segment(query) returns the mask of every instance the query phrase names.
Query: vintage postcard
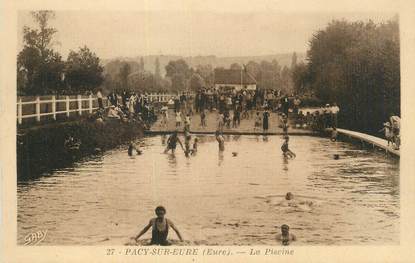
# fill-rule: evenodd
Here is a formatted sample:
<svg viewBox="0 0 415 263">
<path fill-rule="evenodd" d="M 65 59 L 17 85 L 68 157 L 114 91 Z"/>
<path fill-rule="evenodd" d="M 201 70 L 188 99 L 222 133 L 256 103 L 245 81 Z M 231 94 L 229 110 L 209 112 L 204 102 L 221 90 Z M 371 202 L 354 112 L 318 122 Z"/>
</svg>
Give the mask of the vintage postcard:
<svg viewBox="0 0 415 263">
<path fill-rule="evenodd" d="M 371 1 L 328 1 L 284 3 L 280 1 L 89 1 L 59 2 L 27 1 L 3 1 L 1 32 L 3 41 L 1 67 L 1 129 L 2 243 L 1 258 L 6 262 L 202 262 L 216 261 L 257 262 L 411 262 L 414 257 L 414 190 L 413 123 L 415 24 L 415 6 L 409 2 Z"/>
</svg>

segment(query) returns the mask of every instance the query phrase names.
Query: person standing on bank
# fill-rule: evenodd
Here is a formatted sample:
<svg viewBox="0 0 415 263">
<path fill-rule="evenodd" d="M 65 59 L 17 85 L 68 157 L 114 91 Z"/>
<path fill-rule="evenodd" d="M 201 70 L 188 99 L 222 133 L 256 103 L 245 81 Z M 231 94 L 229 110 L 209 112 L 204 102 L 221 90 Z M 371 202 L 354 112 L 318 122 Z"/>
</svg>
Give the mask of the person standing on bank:
<svg viewBox="0 0 415 263">
<path fill-rule="evenodd" d="M 99 109 L 104 109 L 103 104 L 103 96 L 101 92 L 101 88 L 100 90 L 99 88 L 96 95 L 97 97 Z"/>
<path fill-rule="evenodd" d="M 269 127 L 269 120 L 270 112 L 269 114 L 268 110 L 265 110 L 263 113 L 263 128 L 264 132 L 267 132 Z"/>
<path fill-rule="evenodd" d="M 156 245 L 167 246 L 171 244 L 167 239 L 170 226 L 176 233 L 181 242 L 183 242 L 183 239 L 179 231 L 172 221 L 166 218 L 165 219 L 166 209 L 162 206 L 158 206 L 155 210 L 157 217 L 150 220 L 147 226 L 146 225 L 143 229 L 134 239 L 136 241 L 152 227 L 152 236 L 150 245 Z"/>
</svg>

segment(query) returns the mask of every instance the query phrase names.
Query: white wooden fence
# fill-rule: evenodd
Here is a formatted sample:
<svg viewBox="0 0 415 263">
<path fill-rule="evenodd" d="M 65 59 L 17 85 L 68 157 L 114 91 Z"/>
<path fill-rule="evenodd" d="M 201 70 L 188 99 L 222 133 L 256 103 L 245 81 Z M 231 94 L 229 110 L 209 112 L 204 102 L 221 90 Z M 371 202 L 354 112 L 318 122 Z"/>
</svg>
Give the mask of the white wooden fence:
<svg viewBox="0 0 415 263">
<path fill-rule="evenodd" d="M 56 99 L 56 96 L 51 96 L 51 99 L 43 100 L 38 97 L 33 101 L 22 101 L 22 98 L 18 98 L 17 107 L 17 118 L 18 124 L 22 124 L 23 119 L 30 118 L 36 118 L 36 122 L 40 122 L 42 116 L 52 116 L 55 121 L 58 114 L 65 114 L 68 118 L 71 112 L 77 112 L 79 116 L 84 112 L 91 113 L 99 107 L 94 107 L 94 103 L 98 99 L 94 96 L 90 95 L 86 99 L 79 95 L 75 98 L 71 98 L 67 96 L 63 99 Z M 147 95 L 149 102 L 166 102 L 174 96 L 177 96 L 177 94 L 155 93 Z M 23 114 L 23 105 L 35 105 L 35 113 L 31 114 Z M 51 108 L 46 112 L 41 112 L 41 104 L 51 104 Z M 65 110 L 57 111 L 57 103 L 66 103 Z M 104 107 L 108 107 L 109 105 L 108 99 L 104 97 L 103 100 Z M 71 102 L 77 102 L 77 108 L 71 110 Z M 87 102 L 87 107 L 83 107 L 83 102 Z"/>
</svg>

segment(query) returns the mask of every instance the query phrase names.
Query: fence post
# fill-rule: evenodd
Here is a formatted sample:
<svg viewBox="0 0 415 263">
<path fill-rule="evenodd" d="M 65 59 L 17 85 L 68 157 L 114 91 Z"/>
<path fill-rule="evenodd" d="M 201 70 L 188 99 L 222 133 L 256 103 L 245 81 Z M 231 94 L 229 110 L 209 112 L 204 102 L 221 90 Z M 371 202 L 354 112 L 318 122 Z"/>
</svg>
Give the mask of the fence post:
<svg viewBox="0 0 415 263">
<path fill-rule="evenodd" d="M 56 98 L 54 94 L 52 97 L 52 109 L 53 119 L 56 120 Z"/>
<path fill-rule="evenodd" d="M 18 107 L 18 124 L 22 124 L 22 100 L 23 99 L 19 98 Z"/>
<path fill-rule="evenodd" d="M 93 103 L 92 96 L 90 93 L 89 98 L 89 112 L 91 115 L 93 108 Z"/>
<path fill-rule="evenodd" d="M 70 117 L 70 101 L 69 96 L 66 96 L 66 113 L 67 117 Z"/>
<path fill-rule="evenodd" d="M 40 99 L 38 95 L 36 98 L 36 119 L 39 123 L 40 121 Z"/>
<path fill-rule="evenodd" d="M 78 109 L 78 114 L 81 115 L 82 115 L 82 95 L 77 95 Z"/>
</svg>

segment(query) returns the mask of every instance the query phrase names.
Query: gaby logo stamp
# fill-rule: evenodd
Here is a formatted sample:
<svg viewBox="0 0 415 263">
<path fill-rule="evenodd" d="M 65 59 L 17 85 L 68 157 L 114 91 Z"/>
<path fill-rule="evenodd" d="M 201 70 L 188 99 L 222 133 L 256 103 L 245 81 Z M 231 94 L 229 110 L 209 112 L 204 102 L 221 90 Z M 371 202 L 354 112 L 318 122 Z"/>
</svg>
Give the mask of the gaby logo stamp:
<svg viewBox="0 0 415 263">
<path fill-rule="evenodd" d="M 31 233 L 25 236 L 24 241 L 24 245 L 36 245 L 42 242 L 46 237 L 48 231 L 46 230 L 39 230 L 39 231 Z"/>
</svg>

